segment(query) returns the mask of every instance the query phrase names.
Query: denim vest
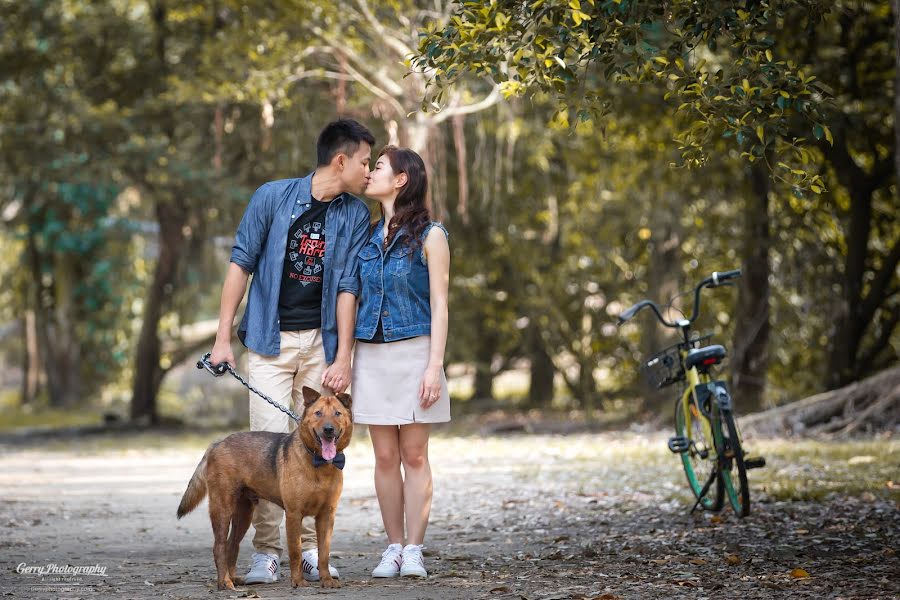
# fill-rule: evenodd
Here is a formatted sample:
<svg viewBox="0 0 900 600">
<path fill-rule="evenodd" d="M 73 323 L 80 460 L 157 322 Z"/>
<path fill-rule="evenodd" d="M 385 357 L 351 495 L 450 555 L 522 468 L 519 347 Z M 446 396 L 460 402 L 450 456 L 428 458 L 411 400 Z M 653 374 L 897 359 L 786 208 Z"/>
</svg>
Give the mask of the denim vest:
<svg viewBox="0 0 900 600">
<path fill-rule="evenodd" d="M 280 333 L 278 304 L 289 226 L 310 206 L 312 173 L 306 177 L 269 182 L 260 187 L 253 196 L 238 228 L 230 260 L 252 275 L 246 308 L 238 329 L 239 339 L 251 350 L 259 354 L 277 356 L 280 352 Z M 322 304 L 322 338 L 327 364 L 335 361 L 338 345 L 336 311 L 337 295 L 343 291 L 358 295 L 357 255 L 369 237 L 369 210 L 362 201 L 346 193 L 329 202 L 325 224 L 326 248 L 325 253 Z"/>
<path fill-rule="evenodd" d="M 399 231 L 387 250 L 383 252 L 383 218 L 375 228 L 368 242 L 359 253 L 359 302 L 355 339 L 368 340 L 372 338 L 381 318 L 385 342 L 390 342 L 430 334 L 431 318 L 429 274 L 424 251 L 424 242 L 432 227 L 438 227 L 450 236 L 442 224 L 434 222 L 427 226 L 421 237 L 419 246 L 414 252 Z"/>
</svg>

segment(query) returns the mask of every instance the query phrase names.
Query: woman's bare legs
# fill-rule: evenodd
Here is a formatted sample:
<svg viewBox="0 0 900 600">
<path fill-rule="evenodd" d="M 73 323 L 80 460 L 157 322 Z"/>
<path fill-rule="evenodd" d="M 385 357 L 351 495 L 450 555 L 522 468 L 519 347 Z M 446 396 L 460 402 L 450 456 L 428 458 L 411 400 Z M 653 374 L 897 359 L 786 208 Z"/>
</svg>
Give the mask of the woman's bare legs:
<svg viewBox="0 0 900 600">
<path fill-rule="evenodd" d="M 376 493 L 386 533 L 390 544 L 398 543 L 402 545 L 404 541 L 404 485 L 400 470 L 400 429 L 394 425 L 369 425 L 368 428 L 376 460 L 374 478 Z"/>
</svg>

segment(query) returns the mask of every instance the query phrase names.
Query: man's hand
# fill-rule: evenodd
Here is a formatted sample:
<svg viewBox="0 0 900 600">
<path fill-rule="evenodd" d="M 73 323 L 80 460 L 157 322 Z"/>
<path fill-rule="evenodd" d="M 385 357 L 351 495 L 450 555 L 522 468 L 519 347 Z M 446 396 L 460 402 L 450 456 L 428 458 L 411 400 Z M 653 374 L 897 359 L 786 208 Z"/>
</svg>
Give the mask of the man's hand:
<svg viewBox="0 0 900 600">
<path fill-rule="evenodd" d="M 221 342 L 217 340 L 213 347 L 209 360 L 210 364 L 215 367 L 224 362 L 226 362 L 234 368 L 235 366 L 235 361 L 230 341 Z"/>
<path fill-rule="evenodd" d="M 331 389 L 336 393 L 343 393 L 351 383 L 351 363 L 349 357 L 338 357 L 336 358 L 335 362 L 328 366 L 324 372 L 322 378 L 322 382 L 323 386 Z"/>
</svg>

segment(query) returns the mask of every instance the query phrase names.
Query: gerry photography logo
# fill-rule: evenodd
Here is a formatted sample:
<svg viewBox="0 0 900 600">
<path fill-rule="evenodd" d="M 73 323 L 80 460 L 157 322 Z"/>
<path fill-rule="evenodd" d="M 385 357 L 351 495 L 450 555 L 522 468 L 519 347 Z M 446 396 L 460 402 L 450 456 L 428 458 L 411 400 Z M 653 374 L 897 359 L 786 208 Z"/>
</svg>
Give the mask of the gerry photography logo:
<svg viewBox="0 0 900 600">
<path fill-rule="evenodd" d="M 43 565 L 32 565 L 22 562 L 17 565 L 16 572 L 20 574 L 43 576 L 64 576 L 68 577 L 85 575 L 105 577 L 107 568 L 98 564 L 86 566 L 67 565 L 58 565 L 54 563 Z"/>
</svg>

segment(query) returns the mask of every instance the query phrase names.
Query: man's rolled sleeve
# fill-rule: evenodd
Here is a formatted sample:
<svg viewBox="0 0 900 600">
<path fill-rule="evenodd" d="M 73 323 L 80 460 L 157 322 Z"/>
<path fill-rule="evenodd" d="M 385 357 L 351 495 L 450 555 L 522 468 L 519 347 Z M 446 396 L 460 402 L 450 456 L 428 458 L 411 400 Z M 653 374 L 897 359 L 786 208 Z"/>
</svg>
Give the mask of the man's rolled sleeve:
<svg viewBox="0 0 900 600">
<path fill-rule="evenodd" d="M 370 215 L 367 207 L 360 202 L 361 206 L 356 217 L 347 260 L 343 274 L 339 281 L 338 288 L 338 292 L 348 292 L 358 297 L 359 293 L 359 266 L 358 255 L 368 240 L 369 236 L 369 223 Z"/>
<path fill-rule="evenodd" d="M 272 200 L 269 184 L 263 184 L 253 195 L 238 227 L 230 260 L 249 273 L 254 272 L 261 253 L 272 217 L 271 204 Z"/>
</svg>

